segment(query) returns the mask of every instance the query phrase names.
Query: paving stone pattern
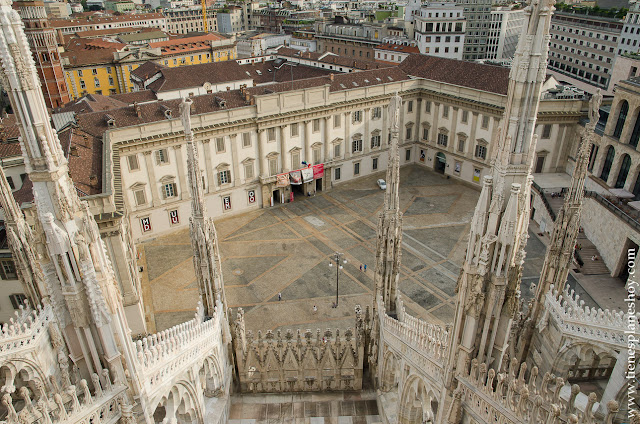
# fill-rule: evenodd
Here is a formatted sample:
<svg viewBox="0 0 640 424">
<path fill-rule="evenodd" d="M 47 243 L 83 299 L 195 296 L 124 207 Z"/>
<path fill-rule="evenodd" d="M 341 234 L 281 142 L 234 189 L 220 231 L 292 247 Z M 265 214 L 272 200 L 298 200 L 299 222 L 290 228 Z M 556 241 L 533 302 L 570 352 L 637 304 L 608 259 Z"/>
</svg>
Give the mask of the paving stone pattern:
<svg viewBox="0 0 640 424">
<path fill-rule="evenodd" d="M 294 202 L 215 220 L 223 259 L 223 272 L 227 298 L 231 308 L 243 307 L 248 330 L 344 328 L 354 326 L 353 313 L 355 305 L 372 305 L 377 220 L 383 203 L 383 192 L 376 187 L 376 180 L 385 176 L 379 174 L 340 185 L 328 192 L 318 192 L 314 198 L 297 198 Z M 401 168 L 400 195 L 404 229 L 400 289 L 407 308 L 412 314 L 444 324 L 453 321 L 455 286 L 466 247 L 470 222 L 479 193 L 476 189 L 439 175 L 415 164 Z M 152 330 L 159 331 L 191 318 L 198 298 L 188 228 L 139 245 L 145 270 L 143 277 L 143 292 Z M 524 277 L 528 284 L 536 281 L 544 255 L 544 244 L 529 239 L 528 264 Z M 336 299 L 336 267 L 328 267 L 330 255 L 337 251 L 344 253 L 348 262 L 339 274 L 339 307 L 330 307 Z M 367 264 L 367 272 L 360 271 L 360 264 Z M 278 302 L 278 293 L 282 293 L 282 300 Z M 319 310 L 313 313 L 314 304 Z"/>
</svg>

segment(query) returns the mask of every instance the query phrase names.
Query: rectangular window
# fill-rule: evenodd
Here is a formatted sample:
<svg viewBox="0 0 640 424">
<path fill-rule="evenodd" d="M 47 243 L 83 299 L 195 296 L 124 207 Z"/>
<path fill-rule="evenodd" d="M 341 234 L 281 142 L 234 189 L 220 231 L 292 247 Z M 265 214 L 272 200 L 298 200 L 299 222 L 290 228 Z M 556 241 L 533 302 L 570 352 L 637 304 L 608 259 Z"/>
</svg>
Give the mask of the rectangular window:
<svg viewBox="0 0 640 424">
<path fill-rule="evenodd" d="M 268 175 L 276 175 L 278 172 L 278 167 L 277 158 L 270 158 L 269 161 L 269 170 L 270 174 Z"/>
<path fill-rule="evenodd" d="M 2 261 L 2 266 L 4 274 L 7 280 L 8 279 L 16 279 L 17 275 L 15 270 L 15 266 L 13 262 L 13 261 L 8 260 L 6 261 Z"/>
<path fill-rule="evenodd" d="M 333 124 L 334 128 L 340 128 L 341 126 L 341 115 L 339 114 L 335 115 L 334 114 L 333 120 Z"/>
<path fill-rule="evenodd" d="M 136 206 L 142 206 L 142 205 L 146 204 L 146 197 L 145 190 L 143 189 L 138 189 L 133 192 L 136 204 Z"/>
<path fill-rule="evenodd" d="M 484 129 L 488 129 L 489 125 L 489 116 L 485 115 L 483 115 L 482 119 L 481 128 Z"/>
<path fill-rule="evenodd" d="M 428 140 L 429 130 L 428 128 L 423 128 L 423 140 Z"/>
<path fill-rule="evenodd" d="M 549 139 L 551 134 L 551 128 L 552 128 L 550 124 L 546 124 L 543 126 L 542 135 L 542 139 Z"/>
<path fill-rule="evenodd" d="M 228 184 L 231 182 L 230 171 L 231 170 L 224 170 L 218 172 L 218 181 L 219 185 Z"/>
<path fill-rule="evenodd" d="M 156 151 L 156 165 L 160 165 L 169 163 L 169 159 L 167 149 L 161 149 Z"/>
<path fill-rule="evenodd" d="M 96 68 L 93 68 L 92 71 L 92 75 L 97 75 L 98 73 Z"/>
<path fill-rule="evenodd" d="M 443 118 L 448 118 L 449 114 L 449 106 L 443 106 L 442 114 Z"/>
<path fill-rule="evenodd" d="M 409 140 L 410 138 L 411 140 L 412 133 L 412 129 L 413 128 L 410 127 L 406 128 L 406 135 L 405 139 Z"/>
<path fill-rule="evenodd" d="M 291 153 L 292 168 L 295 169 L 297 169 L 301 164 L 300 157 L 300 153 L 297 151 Z"/>
<path fill-rule="evenodd" d="M 468 121 L 468 111 L 464 110 L 466 111 L 462 111 L 462 115 L 461 120 L 462 123 L 467 123 Z"/>
<path fill-rule="evenodd" d="M 9 185 L 12 190 L 15 190 L 15 185 L 12 178 L 13 177 L 7 176 L 6 179 Z"/>
<path fill-rule="evenodd" d="M 458 150 L 459 152 L 463 152 L 465 147 L 465 139 L 461 138 L 458 141 Z"/>
<path fill-rule="evenodd" d="M 139 169 L 139 164 L 137 155 L 134 154 L 132 155 L 127 156 L 127 158 L 129 169 L 130 171 L 134 171 Z"/>
<path fill-rule="evenodd" d="M 481 145 L 476 145 L 475 150 L 475 157 L 483 159 L 487 158 L 486 157 L 486 147 Z"/>
<path fill-rule="evenodd" d="M 110 86 L 114 85 L 114 80 L 112 76 L 109 76 L 108 78 L 109 84 Z"/>
<path fill-rule="evenodd" d="M 341 168 L 335 168 L 334 173 L 334 180 L 340 180 L 341 176 Z"/>
<path fill-rule="evenodd" d="M 371 137 L 371 148 L 376 148 L 380 147 L 381 143 L 381 139 L 380 135 L 375 135 Z"/>
<path fill-rule="evenodd" d="M 250 147 L 251 145 L 251 134 L 248 132 L 246 132 L 242 134 L 243 145 L 243 149 L 245 147 Z"/>
<path fill-rule="evenodd" d="M 267 131 L 267 139 L 269 142 L 274 141 L 275 141 L 276 137 L 276 135 L 275 128 L 269 128 Z"/>
<path fill-rule="evenodd" d="M 84 80 L 80 80 L 80 86 L 82 89 L 86 88 L 86 84 L 85 84 Z"/>
<path fill-rule="evenodd" d="M 297 123 L 293 123 L 290 127 L 290 136 L 293 137 L 297 137 L 299 134 L 299 128 Z"/>
<path fill-rule="evenodd" d="M 372 119 L 377 119 L 381 118 L 382 114 L 382 110 L 381 107 L 376 107 L 372 109 Z"/>
<path fill-rule="evenodd" d="M 175 183 L 168 183 L 170 184 L 165 184 L 163 187 L 163 192 L 165 200 L 167 198 L 177 197 L 177 187 Z"/>
<path fill-rule="evenodd" d="M 24 294 L 13 294 L 9 296 L 11 303 L 14 309 L 18 310 L 20 307 L 25 305 L 26 297 Z"/>
<path fill-rule="evenodd" d="M 372 161 L 372 170 L 377 170 L 378 168 L 378 158 L 373 158 Z"/>
<path fill-rule="evenodd" d="M 100 87 L 100 82 L 98 78 L 96 76 L 94 79 L 94 86 L 96 87 Z"/>
<path fill-rule="evenodd" d="M 315 119 L 314 118 L 313 123 L 312 131 L 315 133 L 320 131 L 320 119 Z"/>
<path fill-rule="evenodd" d="M 253 168 L 253 163 L 246 163 L 244 166 L 245 179 L 252 179 L 254 176 L 254 171 L 253 173 L 254 166 Z"/>
<path fill-rule="evenodd" d="M 425 104 L 425 112 L 427 113 L 431 113 L 431 103 L 430 101 L 426 101 Z"/>
<path fill-rule="evenodd" d="M 361 152 L 362 152 L 362 149 L 363 145 L 362 140 L 353 140 L 352 143 L 352 153 Z"/>
<path fill-rule="evenodd" d="M 362 121 L 362 112 L 360 111 L 354 111 L 353 114 L 353 122 L 356 123 L 357 123 Z"/>
<path fill-rule="evenodd" d="M 447 146 L 448 142 L 448 136 L 447 134 L 439 133 L 438 136 L 437 140 L 437 144 L 442 146 L 445 147 Z"/>
<path fill-rule="evenodd" d="M 83 72 L 82 70 L 78 70 L 77 73 L 79 77 L 83 77 Z"/>
<path fill-rule="evenodd" d="M 411 151 L 410 149 L 406 149 L 405 152 L 405 160 L 408 161 L 410 160 L 411 156 Z"/>
<path fill-rule="evenodd" d="M 413 101 L 408 101 L 407 104 L 407 109 L 408 113 L 411 113 L 413 110 Z"/>
<path fill-rule="evenodd" d="M 216 153 L 223 153 L 225 150 L 225 145 L 224 138 L 222 137 L 217 137 L 216 140 Z"/>
<path fill-rule="evenodd" d="M 339 144 L 335 144 L 334 147 L 334 157 L 340 157 L 341 155 L 341 145 Z"/>
<path fill-rule="evenodd" d="M 313 164 L 319 164 L 320 162 L 320 149 L 316 149 L 318 148 L 312 150 L 312 154 Z"/>
</svg>

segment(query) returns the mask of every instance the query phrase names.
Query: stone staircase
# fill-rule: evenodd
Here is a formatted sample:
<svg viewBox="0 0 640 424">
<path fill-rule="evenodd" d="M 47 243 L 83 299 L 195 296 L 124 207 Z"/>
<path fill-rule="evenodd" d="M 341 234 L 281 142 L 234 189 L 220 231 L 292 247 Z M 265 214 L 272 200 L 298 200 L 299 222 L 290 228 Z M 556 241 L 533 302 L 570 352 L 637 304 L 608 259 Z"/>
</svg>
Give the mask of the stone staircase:
<svg viewBox="0 0 640 424">
<path fill-rule="evenodd" d="M 609 270 L 602 259 L 600 253 L 591 241 L 582 233 L 578 233 L 577 244 L 582 248 L 577 252 L 584 263 L 580 270 L 581 273 L 585 275 L 591 275 L 610 274 Z M 597 260 L 591 260 L 592 256 L 597 256 Z"/>
</svg>

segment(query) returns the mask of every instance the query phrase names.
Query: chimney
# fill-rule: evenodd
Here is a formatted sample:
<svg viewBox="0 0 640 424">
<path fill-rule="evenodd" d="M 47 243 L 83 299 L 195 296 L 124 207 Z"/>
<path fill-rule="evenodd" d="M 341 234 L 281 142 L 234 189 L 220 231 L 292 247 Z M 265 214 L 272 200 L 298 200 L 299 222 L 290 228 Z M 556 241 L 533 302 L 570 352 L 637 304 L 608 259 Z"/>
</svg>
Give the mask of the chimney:
<svg viewBox="0 0 640 424">
<path fill-rule="evenodd" d="M 335 56 L 333 59 L 333 63 L 336 64 L 337 63 L 337 59 Z"/>
<path fill-rule="evenodd" d="M 244 93 L 245 97 L 245 101 L 248 102 L 249 102 L 251 97 L 249 93 Z"/>
<path fill-rule="evenodd" d="M 332 73 L 330 73 L 329 77 L 331 81 L 334 81 L 334 74 Z"/>
<path fill-rule="evenodd" d="M 140 105 L 136 102 L 134 102 L 133 106 L 135 111 L 138 118 L 141 118 L 142 116 L 141 109 Z"/>
<path fill-rule="evenodd" d="M 70 156 L 78 156 L 77 147 L 78 146 L 72 145 L 70 146 L 70 150 L 69 152 Z"/>
<path fill-rule="evenodd" d="M 91 175 L 90 178 L 89 184 L 92 186 L 97 186 L 98 184 L 98 179 L 97 175 Z"/>
</svg>

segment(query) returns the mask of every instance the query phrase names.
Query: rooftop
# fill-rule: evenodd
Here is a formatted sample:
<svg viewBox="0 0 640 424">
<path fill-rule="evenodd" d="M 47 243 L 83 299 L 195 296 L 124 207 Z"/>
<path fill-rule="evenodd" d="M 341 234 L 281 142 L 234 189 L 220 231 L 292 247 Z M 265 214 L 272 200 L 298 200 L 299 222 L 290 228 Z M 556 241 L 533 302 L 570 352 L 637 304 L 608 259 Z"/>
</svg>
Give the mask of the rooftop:
<svg viewBox="0 0 640 424">
<path fill-rule="evenodd" d="M 420 53 L 418 46 L 412 46 L 402 45 L 391 43 L 387 43 L 375 47 L 375 49 L 384 50 L 403 53 Z"/>
<path fill-rule="evenodd" d="M 61 28 L 87 25 L 106 24 L 118 22 L 139 21 L 145 21 L 155 19 L 163 19 L 163 15 L 160 13 L 146 13 L 130 14 L 112 15 L 104 13 L 98 14 L 84 14 L 72 15 L 72 19 L 52 19 L 49 21 L 51 26 L 55 28 Z"/>
</svg>

